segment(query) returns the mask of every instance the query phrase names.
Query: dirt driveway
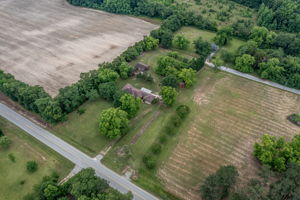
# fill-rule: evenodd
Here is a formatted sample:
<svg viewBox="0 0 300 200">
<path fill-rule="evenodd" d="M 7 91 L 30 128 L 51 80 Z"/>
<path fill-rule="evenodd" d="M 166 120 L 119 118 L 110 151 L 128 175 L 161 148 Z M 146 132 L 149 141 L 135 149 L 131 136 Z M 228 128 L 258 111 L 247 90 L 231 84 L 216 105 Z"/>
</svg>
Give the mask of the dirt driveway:
<svg viewBox="0 0 300 200">
<path fill-rule="evenodd" d="M 71 6 L 64 0 L 0 0 L 0 68 L 6 72 L 13 74 L 17 79 L 32 85 L 40 85 L 44 87 L 47 92 L 54 96 L 58 93 L 59 88 L 64 87 L 78 81 L 80 73 L 95 69 L 99 63 L 110 61 L 133 44 L 141 39 L 157 26 L 136 18 L 112 14 L 104 12 Z"/>
</svg>

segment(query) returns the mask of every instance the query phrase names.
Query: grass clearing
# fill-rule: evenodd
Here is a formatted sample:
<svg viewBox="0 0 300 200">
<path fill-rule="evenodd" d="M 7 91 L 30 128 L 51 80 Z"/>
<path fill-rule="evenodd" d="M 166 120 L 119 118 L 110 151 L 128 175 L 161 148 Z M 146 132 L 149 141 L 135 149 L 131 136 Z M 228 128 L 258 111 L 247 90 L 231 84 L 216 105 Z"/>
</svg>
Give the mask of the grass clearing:
<svg viewBox="0 0 300 200">
<path fill-rule="evenodd" d="M 197 56 L 197 54 L 195 54 L 195 49 L 193 43 L 193 42 L 201 36 L 203 39 L 211 43 L 215 42 L 213 40 L 216 35 L 216 33 L 214 32 L 198 29 L 194 27 L 186 26 L 187 27 L 183 27 L 174 34 L 177 35 L 183 35 L 188 39 L 189 39 L 191 43 L 188 49 L 184 51 L 177 51 L 179 52 L 185 54 L 183 55 Z M 220 56 L 221 51 L 225 51 L 235 52 L 239 47 L 245 43 L 245 41 L 235 38 L 229 41 L 229 43 L 225 46 L 223 46 L 215 56 L 215 57 L 219 58 Z"/>
<path fill-rule="evenodd" d="M 237 166 L 240 173 L 240 181 L 243 183 L 256 176 L 259 166 L 252 153 L 254 143 L 259 140 L 262 134 L 268 134 L 290 138 L 294 135 L 300 132 L 300 128 L 289 122 L 286 118 L 289 114 L 300 111 L 300 97 L 296 95 L 267 86 L 245 79 L 226 73 L 217 71 L 212 69 L 204 68 L 199 74 L 199 80 L 198 87 L 194 87 L 194 95 L 185 95 L 185 100 L 192 110 L 187 123 L 182 129 L 178 139 L 178 143 L 171 155 L 162 165 L 158 173 L 162 182 L 170 193 L 177 196 L 182 199 L 200 199 L 199 187 L 205 177 L 214 172 L 222 165 L 231 164 Z"/>
<path fill-rule="evenodd" d="M 22 199 L 26 194 L 31 193 L 34 185 L 41 181 L 43 176 L 50 175 L 53 171 L 57 171 L 62 178 L 68 174 L 73 167 L 72 163 L 64 158 L 29 135 L 16 127 L 4 119 L 0 117 L 0 126 L 6 136 L 7 136 L 12 140 L 12 144 L 8 150 L 0 150 L 0 175 L 1 179 L 0 196 L 0 200 L 5 200 Z M 31 160 L 35 160 L 38 164 L 38 169 L 34 174 L 29 174 L 26 170 L 26 162 Z M 15 163 L 11 162 L 8 156 L 9 154 L 13 154 L 15 157 Z"/>
<path fill-rule="evenodd" d="M 59 124 L 55 125 L 51 128 L 53 133 L 67 142 L 84 152 L 91 156 L 95 156 L 100 153 L 100 151 L 104 149 L 111 141 L 99 133 L 98 126 L 98 122 L 100 113 L 104 110 L 113 106 L 110 102 L 100 99 L 93 101 L 89 101 L 82 105 L 79 109 L 83 109 L 86 111 L 80 115 L 75 111 L 68 115 L 68 120 Z"/>
</svg>

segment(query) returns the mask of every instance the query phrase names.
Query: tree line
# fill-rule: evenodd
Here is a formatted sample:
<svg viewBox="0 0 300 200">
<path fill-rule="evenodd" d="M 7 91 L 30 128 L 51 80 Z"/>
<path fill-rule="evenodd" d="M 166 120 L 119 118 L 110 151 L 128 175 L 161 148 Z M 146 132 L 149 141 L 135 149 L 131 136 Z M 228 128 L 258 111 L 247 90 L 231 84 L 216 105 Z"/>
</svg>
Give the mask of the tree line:
<svg viewBox="0 0 300 200">
<path fill-rule="evenodd" d="M 254 8 L 258 9 L 258 16 L 257 21 L 258 25 L 268 27 L 266 28 L 283 31 L 298 33 L 300 30 L 300 4 L 299 0 L 232 0 L 241 4 Z"/>
<path fill-rule="evenodd" d="M 255 26 L 251 30 L 248 38 L 250 39 L 235 52 L 221 51 L 221 58 L 227 63 L 232 63 L 235 69 L 245 73 L 254 73 L 264 79 L 268 79 L 289 87 L 300 89 L 300 35 L 298 35 L 287 33 L 276 33 L 267 29 L 268 28 Z"/>
<path fill-rule="evenodd" d="M 20 104 L 29 111 L 39 114 L 46 122 L 55 123 L 65 120 L 67 114 L 76 110 L 81 105 L 88 100 L 92 100 L 101 97 L 107 100 L 114 101 L 114 95 L 119 92 L 114 83 L 119 77 L 123 78 L 127 78 L 132 75 L 133 69 L 134 68 L 127 63 L 133 60 L 143 52 L 145 51 L 149 51 L 157 47 L 159 41 L 151 36 L 147 36 L 141 41 L 130 47 L 118 57 L 110 63 L 104 63 L 99 65 L 99 69 L 80 74 L 80 81 L 59 90 L 59 94 L 55 98 L 51 98 L 49 94 L 47 94 L 41 86 L 31 86 L 16 79 L 11 75 L 0 70 L 0 91 L 4 93 L 4 94 Z"/>
<path fill-rule="evenodd" d="M 25 196 L 22 200 L 66 200 L 70 199 L 87 200 L 133 200 L 133 196 L 129 191 L 127 194 L 123 194 L 112 188 L 109 185 L 104 179 L 97 177 L 94 170 L 90 168 L 82 170 L 77 174 L 66 182 L 59 185 L 59 176 L 55 172 L 48 176 L 43 177 L 42 181 L 34 186 L 34 192 Z"/>
</svg>

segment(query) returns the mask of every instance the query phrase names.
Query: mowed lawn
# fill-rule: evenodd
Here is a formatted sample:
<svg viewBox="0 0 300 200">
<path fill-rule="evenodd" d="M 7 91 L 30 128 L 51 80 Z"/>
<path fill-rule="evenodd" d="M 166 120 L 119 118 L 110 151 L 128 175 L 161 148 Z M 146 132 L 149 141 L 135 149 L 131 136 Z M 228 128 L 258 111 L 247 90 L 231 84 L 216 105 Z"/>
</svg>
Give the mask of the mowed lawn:
<svg viewBox="0 0 300 200">
<path fill-rule="evenodd" d="M 12 144 L 8 150 L 0 150 L 0 175 L 1 179 L 0 196 L 0 200 L 19 200 L 29 193 L 33 190 L 33 186 L 41 181 L 43 176 L 50 175 L 54 171 L 58 172 L 61 179 L 69 173 L 73 166 L 73 164 L 59 155 L 24 132 L 2 118 L 0 118 L 0 126 L 6 136 L 7 136 L 12 140 Z M 38 164 L 38 169 L 34 174 L 29 174 L 26 170 L 26 162 L 32 160 L 36 161 Z M 8 156 L 9 154 L 13 154 L 15 158 L 15 162 L 11 161 Z"/>
<path fill-rule="evenodd" d="M 190 44 L 188 49 L 184 51 L 179 51 L 179 52 L 184 54 L 188 54 L 192 56 L 195 56 L 195 50 L 193 42 L 199 38 L 200 37 L 202 37 L 202 39 L 211 43 L 215 42 L 213 40 L 216 35 L 216 33 L 214 32 L 198 29 L 194 27 L 191 27 L 187 26 L 182 28 L 176 32 L 175 36 L 178 35 L 183 35 L 188 39 L 190 40 L 191 44 Z M 218 58 L 220 53 L 220 52 L 226 50 L 226 51 L 235 52 L 241 45 L 245 43 L 245 41 L 236 38 L 232 38 L 226 46 L 221 47 L 221 49 L 216 55 Z"/>
<path fill-rule="evenodd" d="M 100 99 L 98 99 L 93 101 L 89 101 L 82 105 L 79 109 L 83 109 L 85 112 L 81 115 L 76 111 L 68 115 L 68 120 L 62 123 L 56 124 L 58 125 L 53 126 L 51 131 L 64 140 L 77 148 L 91 156 L 96 156 L 102 150 L 110 144 L 111 140 L 109 140 L 105 137 L 99 133 L 98 124 L 99 126 L 99 116 L 102 111 L 113 106 L 110 102 Z"/>
<path fill-rule="evenodd" d="M 193 109 L 178 138 L 178 143 L 168 159 L 165 160 L 158 172 L 158 176 L 162 181 L 169 192 L 182 199 L 200 199 L 199 187 L 207 175 L 214 173 L 221 165 L 236 165 L 240 174 L 239 181 L 244 182 L 256 176 L 259 168 L 259 164 L 252 155 L 253 147 L 254 143 L 264 134 L 268 134 L 290 138 L 294 135 L 300 133 L 300 128 L 289 122 L 286 117 L 292 113 L 300 113 L 300 96 L 254 82 L 223 72 L 218 71 L 211 69 L 205 68 L 199 72 L 199 79 L 198 86 L 194 87 L 194 95 L 185 95 L 185 101 Z"/>
</svg>

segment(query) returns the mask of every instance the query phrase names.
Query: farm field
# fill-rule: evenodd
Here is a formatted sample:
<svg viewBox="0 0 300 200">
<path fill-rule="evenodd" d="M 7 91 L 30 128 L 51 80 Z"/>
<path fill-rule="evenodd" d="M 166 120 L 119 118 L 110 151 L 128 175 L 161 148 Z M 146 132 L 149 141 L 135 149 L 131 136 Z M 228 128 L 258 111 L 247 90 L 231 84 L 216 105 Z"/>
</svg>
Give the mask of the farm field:
<svg viewBox="0 0 300 200">
<path fill-rule="evenodd" d="M 252 155 L 253 147 L 254 143 L 259 140 L 262 134 L 268 134 L 290 138 L 294 135 L 300 133 L 300 128 L 289 122 L 286 118 L 291 113 L 300 112 L 300 97 L 296 95 L 263 85 L 229 74 L 223 72 L 219 72 L 212 69 L 205 68 L 199 72 L 200 76 L 198 86 L 194 90 L 194 95 L 186 96 L 186 101 L 192 109 L 192 113 L 189 117 L 188 122 L 180 132 L 178 139 L 178 143 L 168 159 L 165 160 L 158 171 L 158 176 L 169 192 L 182 199 L 191 200 L 200 199 L 199 187 L 203 180 L 210 174 L 214 173 L 220 166 L 230 164 L 237 166 L 240 174 L 239 182 L 243 183 L 251 178 L 255 177 L 258 170 L 258 163 Z"/>
<path fill-rule="evenodd" d="M 58 92 L 58 90 L 79 80 L 80 73 L 96 69 L 99 63 L 110 61 L 133 44 L 141 39 L 158 26 L 134 17 L 117 15 L 99 11 L 71 6 L 64 0 L 42 1 L 27 0 L 21 2 L 17 0 L 3 0 L 0 6 L 0 27 L 1 31 L 0 36 L 0 69 L 13 75 L 18 79 L 31 85 L 41 85 L 50 95 L 55 96 Z"/>
<path fill-rule="evenodd" d="M 0 118 L 0 126 L 5 135 L 9 137 L 13 141 L 9 149 L 0 151 L 0 175 L 1 179 L 0 196 L 0 200 L 4 200 L 21 199 L 26 195 L 32 191 L 34 185 L 41 181 L 43 176 L 49 175 L 54 171 L 58 172 L 58 173 L 62 179 L 65 176 L 69 173 L 73 166 L 73 164 L 56 153 L 33 138 L 11 124 L 2 118 Z M 26 162 L 31 160 L 35 160 L 38 164 L 38 169 L 34 174 L 29 174 L 26 170 Z M 8 156 L 9 154 L 13 154 L 15 157 L 15 164 L 10 160 Z"/>
</svg>

